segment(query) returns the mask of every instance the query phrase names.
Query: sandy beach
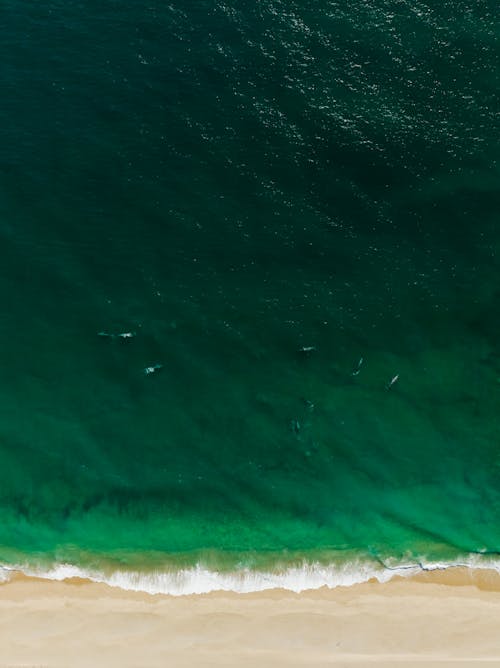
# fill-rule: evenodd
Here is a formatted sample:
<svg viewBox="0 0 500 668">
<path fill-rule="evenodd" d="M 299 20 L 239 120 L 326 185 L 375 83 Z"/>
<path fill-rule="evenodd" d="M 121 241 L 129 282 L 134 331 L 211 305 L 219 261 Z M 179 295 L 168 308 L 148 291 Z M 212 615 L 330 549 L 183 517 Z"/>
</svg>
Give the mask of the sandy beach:
<svg viewBox="0 0 500 668">
<path fill-rule="evenodd" d="M 298 594 L 280 590 L 248 594 L 216 593 L 204 595 L 175 597 L 137 593 L 79 580 L 56 582 L 18 576 L 0 587 L 0 666 L 43 666 L 52 668 L 90 666 L 122 667 L 193 666 L 366 666 L 466 666 L 484 662 L 500 666 L 500 577 L 492 571 L 473 571 L 457 568 L 439 572 L 426 573 L 408 580 L 398 578 L 384 584 L 372 582 L 345 588 L 313 590 Z"/>
</svg>

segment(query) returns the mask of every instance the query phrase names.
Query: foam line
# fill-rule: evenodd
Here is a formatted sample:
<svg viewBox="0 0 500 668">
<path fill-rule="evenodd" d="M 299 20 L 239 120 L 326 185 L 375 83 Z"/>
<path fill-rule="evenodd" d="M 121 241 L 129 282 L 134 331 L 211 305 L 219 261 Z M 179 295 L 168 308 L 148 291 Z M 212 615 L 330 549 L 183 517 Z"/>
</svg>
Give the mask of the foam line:
<svg viewBox="0 0 500 668">
<path fill-rule="evenodd" d="M 210 570 L 200 565 L 190 568 L 169 571 L 146 573 L 135 571 L 117 570 L 108 574 L 96 571 L 86 570 L 70 564 L 60 564 L 46 570 L 39 570 L 24 566 L 12 567 L 0 566 L 0 580 L 8 581 L 16 571 L 29 576 L 58 581 L 63 581 L 70 578 L 80 578 L 127 590 L 176 596 L 224 591 L 239 593 L 248 593 L 280 588 L 298 593 L 323 587 L 332 588 L 357 584 L 373 579 L 383 583 L 396 576 L 410 577 L 424 571 L 440 570 L 460 566 L 470 568 L 493 569 L 500 573 L 500 562 L 472 556 L 463 561 L 450 563 L 439 562 L 403 564 L 389 568 L 369 563 L 358 562 L 327 566 L 317 563 L 305 564 L 300 567 L 291 567 L 279 572 L 265 572 L 246 569 L 225 573 Z"/>
</svg>

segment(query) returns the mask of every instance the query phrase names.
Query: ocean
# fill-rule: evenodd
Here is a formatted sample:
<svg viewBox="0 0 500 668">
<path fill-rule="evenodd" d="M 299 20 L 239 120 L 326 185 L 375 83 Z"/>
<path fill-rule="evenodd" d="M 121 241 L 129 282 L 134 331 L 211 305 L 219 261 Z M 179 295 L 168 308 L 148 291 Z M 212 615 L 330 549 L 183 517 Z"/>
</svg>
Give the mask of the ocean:
<svg viewBox="0 0 500 668">
<path fill-rule="evenodd" d="M 500 364 L 499 17 L 496 2 L 397 0 L 224 0 L 187 2 L 148 0 L 4 0 L 1 7 L 0 202 L 0 561 L 6 578 L 12 568 L 55 578 L 78 574 L 132 588 L 179 593 L 225 588 L 248 591 L 279 585 L 294 589 L 341 584 L 457 563 L 500 566 Z"/>
</svg>

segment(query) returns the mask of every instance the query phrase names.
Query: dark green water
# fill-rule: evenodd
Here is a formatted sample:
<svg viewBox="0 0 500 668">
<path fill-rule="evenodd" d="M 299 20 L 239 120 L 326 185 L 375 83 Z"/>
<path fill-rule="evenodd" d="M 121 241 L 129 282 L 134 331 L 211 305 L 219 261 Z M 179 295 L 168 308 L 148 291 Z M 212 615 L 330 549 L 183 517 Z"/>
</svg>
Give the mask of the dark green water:
<svg viewBox="0 0 500 668">
<path fill-rule="evenodd" d="M 453 561 L 479 551 L 500 552 L 499 167 L 498 7 L 496 2 L 422 2 L 418 0 L 163 2 L 92 0 L 4 0 L 0 13 L 2 100 L 0 107 L 0 514 L 0 562 L 10 564 L 70 563 L 98 569 L 110 563 L 137 570 L 203 563 L 214 569 L 319 561 L 326 565 L 359 558 Z M 136 334 L 128 339 L 97 336 L 102 332 Z M 142 370 L 157 363 L 164 367 L 149 376 Z"/>
</svg>

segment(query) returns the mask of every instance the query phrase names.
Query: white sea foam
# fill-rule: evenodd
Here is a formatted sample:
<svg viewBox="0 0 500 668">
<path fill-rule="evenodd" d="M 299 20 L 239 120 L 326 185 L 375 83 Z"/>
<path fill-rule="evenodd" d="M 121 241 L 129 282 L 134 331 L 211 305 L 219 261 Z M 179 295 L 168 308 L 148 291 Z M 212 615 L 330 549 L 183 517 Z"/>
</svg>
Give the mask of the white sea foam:
<svg viewBox="0 0 500 668">
<path fill-rule="evenodd" d="M 195 594 L 203 594 L 216 591 L 228 591 L 238 593 L 248 593 L 280 588 L 298 593 L 323 587 L 332 588 L 357 584 L 373 579 L 382 583 L 388 581 L 395 576 L 409 577 L 423 571 L 443 570 L 452 567 L 460 566 L 476 569 L 493 569 L 500 573 L 500 561 L 477 556 L 472 556 L 462 561 L 450 563 L 438 562 L 401 564 L 394 567 L 385 568 L 378 564 L 360 562 L 326 566 L 318 563 L 305 564 L 300 567 L 291 567 L 279 572 L 265 572 L 246 569 L 230 572 L 219 572 L 208 569 L 200 565 L 190 568 L 168 571 L 148 573 L 120 570 L 105 574 L 97 571 L 86 570 L 72 564 L 60 564 L 48 570 L 38 570 L 23 566 L 11 567 L 0 567 L 0 581 L 6 581 L 17 571 L 29 576 L 58 581 L 74 578 L 80 578 L 127 590 L 176 596 Z"/>
</svg>

